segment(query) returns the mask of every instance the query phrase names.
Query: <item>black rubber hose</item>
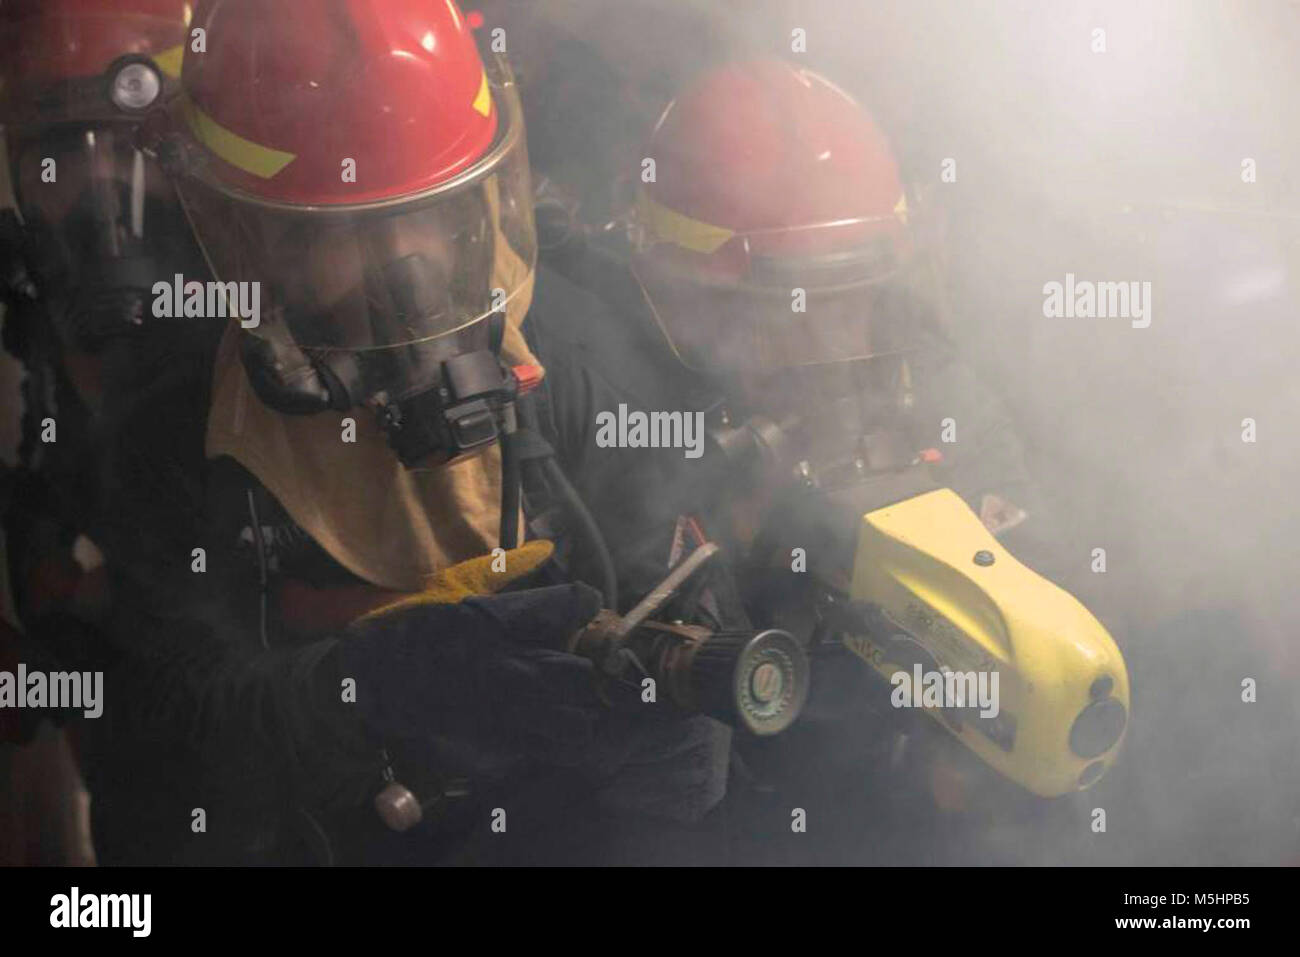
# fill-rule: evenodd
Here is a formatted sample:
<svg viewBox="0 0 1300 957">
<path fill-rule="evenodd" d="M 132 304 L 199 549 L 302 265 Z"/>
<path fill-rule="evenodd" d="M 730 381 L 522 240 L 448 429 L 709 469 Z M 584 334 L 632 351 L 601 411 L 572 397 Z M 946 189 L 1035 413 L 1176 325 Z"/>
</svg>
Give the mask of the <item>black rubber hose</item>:
<svg viewBox="0 0 1300 957">
<path fill-rule="evenodd" d="M 519 547 L 519 519 L 521 500 L 521 480 L 519 454 L 515 431 L 513 409 L 507 415 L 507 427 L 503 430 L 500 441 L 502 477 L 501 522 L 499 536 L 500 547 L 507 550 Z"/>
<path fill-rule="evenodd" d="M 617 576 L 612 558 L 600 528 L 579 494 L 553 456 L 547 456 L 542 461 L 546 475 L 558 490 L 575 517 L 598 563 L 602 581 L 601 587 L 606 607 L 619 611 Z"/>
<path fill-rule="evenodd" d="M 540 427 L 538 409 L 532 404 L 538 397 L 528 396 L 516 406 L 519 426 L 528 439 L 525 449 L 530 465 L 536 464 L 563 500 L 577 524 L 579 534 L 584 538 L 599 571 L 600 585 L 606 607 L 619 611 L 619 588 L 614 563 L 603 534 L 580 494 L 570 481 L 557 460 L 555 453 L 544 437 Z"/>
</svg>

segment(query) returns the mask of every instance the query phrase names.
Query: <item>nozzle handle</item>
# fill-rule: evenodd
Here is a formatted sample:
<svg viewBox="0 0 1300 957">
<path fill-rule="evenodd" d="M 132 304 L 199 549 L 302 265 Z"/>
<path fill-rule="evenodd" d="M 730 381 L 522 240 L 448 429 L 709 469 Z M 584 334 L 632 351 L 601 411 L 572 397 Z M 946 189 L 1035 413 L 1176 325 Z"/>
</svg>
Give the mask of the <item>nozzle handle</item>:
<svg viewBox="0 0 1300 957">
<path fill-rule="evenodd" d="M 686 559 L 681 562 L 648 594 L 630 611 L 622 619 L 617 629 L 620 635 L 625 637 L 656 611 L 670 598 L 705 564 L 713 558 L 720 550 L 718 544 L 706 542 L 694 550 Z"/>
</svg>

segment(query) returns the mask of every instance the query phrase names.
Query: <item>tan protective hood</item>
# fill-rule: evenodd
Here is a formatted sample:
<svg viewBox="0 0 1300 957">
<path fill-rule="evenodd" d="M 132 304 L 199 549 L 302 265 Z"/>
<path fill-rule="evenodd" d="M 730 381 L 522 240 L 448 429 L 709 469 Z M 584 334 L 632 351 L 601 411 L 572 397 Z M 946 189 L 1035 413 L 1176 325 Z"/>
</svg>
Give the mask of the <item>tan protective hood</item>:
<svg viewBox="0 0 1300 957">
<path fill-rule="evenodd" d="M 385 589 L 419 591 L 443 568 L 488 552 L 498 544 L 501 487 L 500 450 L 496 445 L 479 455 L 436 470 L 406 470 L 389 446 L 373 414 L 364 409 L 303 416 L 281 414 L 263 405 L 252 389 L 239 356 L 237 327 L 232 326 L 223 338 L 216 362 L 206 438 L 207 457 L 230 456 L 255 475 L 305 531 L 342 565 L 361 578 Z M 495 286 L 519 290 L 507 303 L 507 320 L 502 355 L 507 364 L 539 364 L 527 346 L 520 328 L 531 303 L 534 277 L 531 265 L 521 260 L 498 233 Z M 355 419 L 355 443 L 342 442 L 344 417 Z"/>
</svg>

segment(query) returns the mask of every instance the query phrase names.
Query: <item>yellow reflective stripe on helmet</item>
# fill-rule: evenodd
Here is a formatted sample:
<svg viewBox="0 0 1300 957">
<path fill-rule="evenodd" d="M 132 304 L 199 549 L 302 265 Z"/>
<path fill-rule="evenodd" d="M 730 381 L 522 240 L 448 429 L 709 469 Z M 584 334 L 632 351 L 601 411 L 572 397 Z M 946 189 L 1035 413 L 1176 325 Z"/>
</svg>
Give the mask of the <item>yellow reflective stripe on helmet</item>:
<svg viewBox="0 0 1300 957">
<path fill-rule="evenodd" d="M 475 110 L 485 117 L 490 114 L 492 102 L 489 84 L 486 72 L 482 72 L 481 83 L 472 105 Z"/>
<path fill-rule="evenodd" d="M 165 75 L 174 79 L 180 77 L 185 45 L 179 44 L 173 47 L 163 51 L 153 58 L 154 62 Z"/>
<path fill-rule="evenodd" d="M 640 205 L 644 223 L 654 238 L 666 241 L 695 252 L 707 254 L 714 252 L 734 236 L 734 231 L 724 227 L 712 225 L 677 212 L 652 200 L 643 189 L 640 196 Z"/>
<path fill-rule="evenodd" d="M 187 121 L 196 138 L 221 159 L 241 170 L 264 179 L 271 178 L 296 159 L 296 155 L 256 144 L 223 127 L 188 99 L 184 97 L 182 105 Z"/>
</svg>

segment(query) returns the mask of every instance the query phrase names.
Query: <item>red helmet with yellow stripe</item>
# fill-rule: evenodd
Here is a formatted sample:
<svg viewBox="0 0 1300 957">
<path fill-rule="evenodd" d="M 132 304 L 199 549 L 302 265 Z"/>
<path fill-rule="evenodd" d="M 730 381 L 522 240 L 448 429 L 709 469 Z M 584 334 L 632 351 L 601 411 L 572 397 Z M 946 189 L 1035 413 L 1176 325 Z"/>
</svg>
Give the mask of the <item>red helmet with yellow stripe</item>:
<svg viewBox="0 0 1300 957">
<path fill-rule="evenodd" d="M 452 0 L 200 0 L 192 24 L 204 38 L 185 52 L 182 93 L 173 112 L 173 149 L 179 194 L 218 282 L 260 282 L 263 320 L 244 340 L 245 363 L 262 400 L 283 412 L 303 413 L 423 395 L 441 388 L 439 368 L 456 354 L 494 350 L 511 299 L 528 296 L 537 252 L 521 106 L 505 61 L 481 56 L 470 26 Z"/>
<path fill-rule="evenodd" d="M 868 357 L 890 349 L 870 319 L 878 292 L 908 258 L 907 206 L 899 170 L 886 138 L 863 107 L 823 77 L 781 61 L 765 60 L 724 66 L 704 74 L 667 106 L 654 130 L 645 153 L 655 161 L 654 177 L 642 186 L 638 204 L 640 244 L 633 266 L 659 323 L 680 358 L 694 367 L 763 370 Z"/>
<path fill-rule="evenodd" d="M 10 182 L 22 220 L 0 209 L 0 225 L 13 245 L 0 250 L 7 274 L 24 276 L 14 289 L 0 289 L 0 297 L 14 292 L 20 306 L 41 300 L 39 328 L 56 328 L 65 348 L 82 354 L 98 354 L 114 341 L 138 356 L 147 292 L 161 265 L 160 251 L 176 252 L 184 247 L 185 227 L 170 184 L 158 166 L 135 145 L 141 121 L 163 107 L 176 92 L 191 10 L 186 0 L 3 0 L 0 4 L 0 113 Z M 104 392 L 101 375 L 71 375 L 84 396 Z"/>
<path fill-rule="evenodd" d="M 212 157 L 211 176 L 228 189 L 278 203 L 308 205 L 353 204 L 407 197 L 445 182 L 481 158 L 493 141 L 499 119 L 486 73 L 471 32 L 454 4 L 437 0 L 297 0 L 290 4 L 251 0 L 222 0 L 200 5 L 195 25 L 206 30 L 207 51 L 187 54 L 183 83 L 191 132 Z M 344 158 L 356 162 L 355 183 L 340 176 Z"/>
<path fill-rule="evenodd" d="M 0 120 L 10 129 L 37 123 L 87 122 L 136 114 L 160 102 L 175 88 L 191 6 L 184 0 L 6 0 L 0 4 Z"/>
</svg>

